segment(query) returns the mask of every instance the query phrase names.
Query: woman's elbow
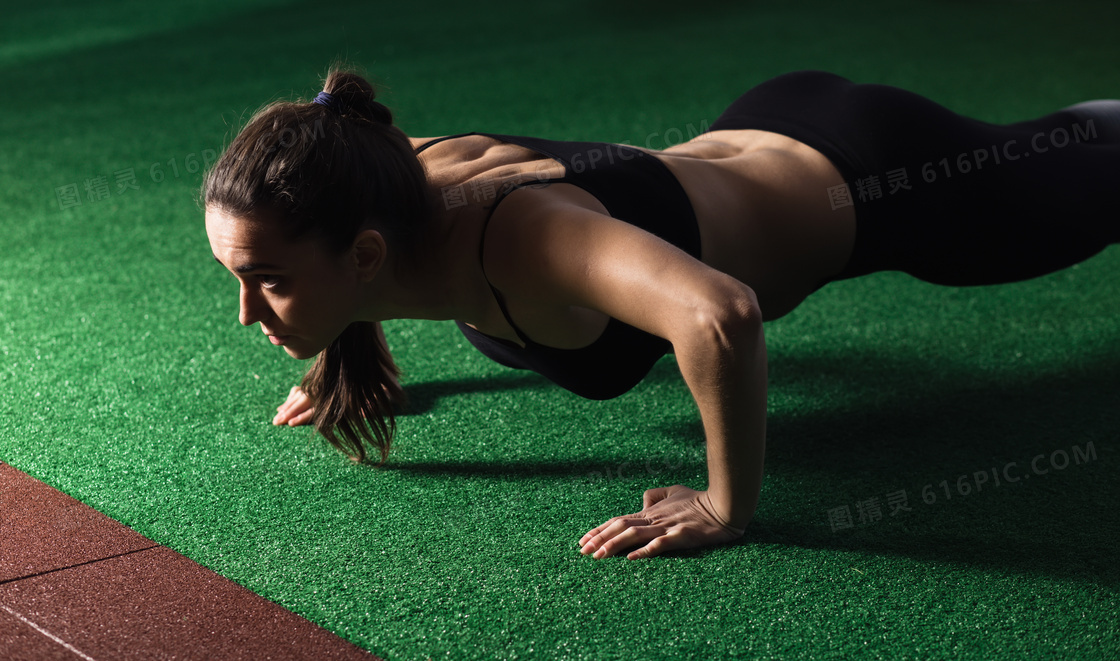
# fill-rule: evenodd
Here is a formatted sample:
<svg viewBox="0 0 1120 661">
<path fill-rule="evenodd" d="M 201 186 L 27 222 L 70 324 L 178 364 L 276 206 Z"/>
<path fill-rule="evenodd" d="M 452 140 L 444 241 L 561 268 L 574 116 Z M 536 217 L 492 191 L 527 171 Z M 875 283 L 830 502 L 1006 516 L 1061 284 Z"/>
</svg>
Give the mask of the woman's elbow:
<svg viewBox="0 0 1120 661">
<path fill-rule="evenodd" d="M 762 336 L 762 315 L 755 292 L 746 285 L 740 285 L 727 294 L 709 301 L 698 310 L 697 321 L 698 327 L 709 341 L 724 351 L 735 351 L 754 344 Z"/>
</svg>

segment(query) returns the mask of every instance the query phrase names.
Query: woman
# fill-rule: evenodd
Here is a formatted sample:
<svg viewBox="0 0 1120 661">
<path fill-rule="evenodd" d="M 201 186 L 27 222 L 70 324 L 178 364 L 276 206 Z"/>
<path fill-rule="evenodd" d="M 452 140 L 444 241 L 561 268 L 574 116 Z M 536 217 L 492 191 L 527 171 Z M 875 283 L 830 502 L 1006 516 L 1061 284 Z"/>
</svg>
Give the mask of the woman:
<svg viewBox="0 0 1120 661">
<path fill-rule="evenodd" d="M 664 353 L 672 351 L 700 411 L 707 442 L 708 489 L 700 492 L 678 485 L 646 491 L 641 512 L 610 519 L 580 539 L 581 552 L 601 558 L 627 551 L 630 559 L 737 539 L 755 511 L 763 474 L 767 380 L 763 322 L 784 315 L 825 283 L 882 270 L 901 270 L 930 282 L 954 285 L 989 284 L 1035 277 L 1074 264 L 1120 240 L 1114 184 L 1120 177 L 1120 101 L 1091 101 L 1030 121 L 1000 126 L 965 118 L 915 94 L 883 85 L 860 85 L 824 72 L 795 72 L 767 81 L 738 98 L 701 136 L 661 151 L 604 143 L 564 142 L 475 133 L 433 139 L 406 137 L 360 75 L 334 70 L 314 102 L 272 104 L 253 117 L 208 174 L 203 189 L 207 230 L 214 256 L 240 280 L 240 322 L 254 324 L 293 357 L 318 359 L 280 408 L 274 424 L 312 424 L 337 447 L 360 460 L 371 445 L 386 459 L 402 392 L 379 322 L 394 318 L 454 319 L 476 348 L 505 365 L 535 370 L 575 393 L 594 399 L 612 398 L 632 388 Z"/>
</svg>

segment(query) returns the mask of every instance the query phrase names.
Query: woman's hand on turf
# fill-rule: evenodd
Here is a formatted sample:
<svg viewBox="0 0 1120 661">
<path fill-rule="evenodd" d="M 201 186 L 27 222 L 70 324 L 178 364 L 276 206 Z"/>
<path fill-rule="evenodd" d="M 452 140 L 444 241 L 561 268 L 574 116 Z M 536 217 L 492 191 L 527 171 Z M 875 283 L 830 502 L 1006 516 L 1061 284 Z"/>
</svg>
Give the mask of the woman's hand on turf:
<svg viewBox="0 0 1120 661">
<path fill-rule="evenodd" d="M 579 542 L 583 554 L 591 554 L 598 559 L 616 555 L 628 549 L 634 549 L 625 556 L 629 559 L 653 557 L 669 551 L 710 546 L 731 541 L 742 536 L 745 530 L 731 526 L 716 514 L 706 491 L 696 491 L 680 485 L 648 490 L 643 494 L 643 508 L 641 512 L 613 518 L 588 532 Z"/>
<path fill-rule="evenodd" d="M 299 386 L 293 386 L 286 401 L 277 408 L 278 412 L 273 420 L 273 425 L 283 425 L 296 426 L 309 423 L 314 413 L 314 406 L 312 401 Z"/>
</svg>

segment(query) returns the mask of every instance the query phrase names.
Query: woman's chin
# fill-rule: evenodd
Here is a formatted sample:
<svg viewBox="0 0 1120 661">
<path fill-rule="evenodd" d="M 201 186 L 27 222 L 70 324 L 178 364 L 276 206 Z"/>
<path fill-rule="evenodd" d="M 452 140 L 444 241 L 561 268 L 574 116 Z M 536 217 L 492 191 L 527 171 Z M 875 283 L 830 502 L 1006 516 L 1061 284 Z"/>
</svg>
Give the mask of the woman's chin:
<svg viewBox="0 0 1120 661">
<path fill-rule="evenodd" d="M 300 360 L 305 360 L 316 356 L 320 351 L 298 343 L 295 343 L 295 345 L 286 343 L 283 346 L 284 351 L 291 357 Z"/>
</svg>

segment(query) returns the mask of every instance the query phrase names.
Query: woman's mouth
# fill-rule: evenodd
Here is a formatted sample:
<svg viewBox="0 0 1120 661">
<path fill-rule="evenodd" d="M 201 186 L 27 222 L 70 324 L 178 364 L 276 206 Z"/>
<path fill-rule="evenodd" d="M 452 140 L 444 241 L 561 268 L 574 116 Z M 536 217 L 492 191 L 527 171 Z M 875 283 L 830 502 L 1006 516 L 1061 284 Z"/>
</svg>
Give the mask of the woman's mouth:
<svg viewBox="0 0 1120 661">
<path fill-rule="evenodd" d="M 272 344 L 277 346 L 282 345 L 292 336 L 284 335 L 268 335 L 269 339 Z"/>
</svg>

